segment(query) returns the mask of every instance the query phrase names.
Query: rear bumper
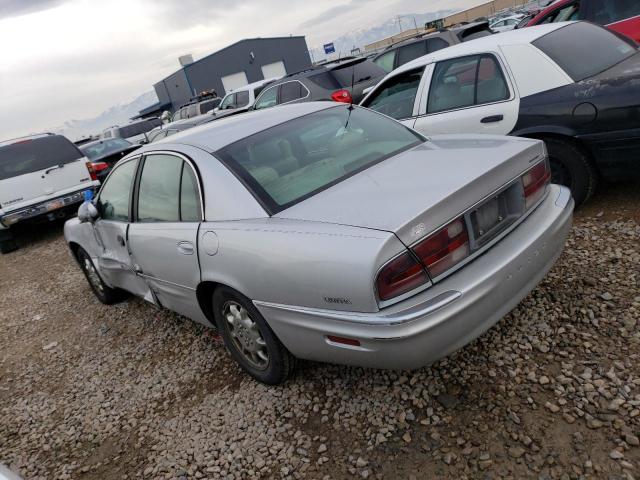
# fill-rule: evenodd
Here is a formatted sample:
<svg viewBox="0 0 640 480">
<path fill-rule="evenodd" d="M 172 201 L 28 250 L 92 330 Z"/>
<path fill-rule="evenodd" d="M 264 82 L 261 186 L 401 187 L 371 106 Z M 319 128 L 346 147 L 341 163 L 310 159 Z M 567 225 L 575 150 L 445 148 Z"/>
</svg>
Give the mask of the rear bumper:
<svg viewBox="0 0 640 480">
<path fill-rule="evenodd" d="M 552 185 L 547 197 L 527 219 L 491 249 L 457 272 L 418 295 L 375 313 L 357 313 L 312 309 L 260 302 L 254 302 L 280 340 L 297 357 L 312 360 L 376 368 L 408 369 L 421 367 L 457 350 L 482 334 L 516 306 L 541 280 L 553 265 L 561 253 L 571 225 L 574 203 L 567 188 Z M 349 346 L 328 341 L 328 335 L 358 339 L 361 346 Z"/>
<path fill-rule="evenodd" d="M 84 191 L 89 190 L 95 190 L 96 186 L 89 186 L 78 191 L 70 193 L 25 207 L 12 211 L 0 214 L 0 223 L 5 227 L 9 227 L 17 223 L 27 221 L 34 221 L 51 213 L 55 213 L 67 209 L 72 208 L 82 203 L 84 199 Z"/>
</svg>

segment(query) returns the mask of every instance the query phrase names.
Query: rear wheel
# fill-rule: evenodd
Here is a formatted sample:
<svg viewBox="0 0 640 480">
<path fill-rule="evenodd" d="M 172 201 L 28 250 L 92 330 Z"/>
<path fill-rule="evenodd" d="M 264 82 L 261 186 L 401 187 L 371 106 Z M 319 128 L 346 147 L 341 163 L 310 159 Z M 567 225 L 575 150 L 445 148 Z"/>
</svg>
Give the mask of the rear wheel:
<svg viewBox="0 0 640 480">
<path fill-rule="evenodd" d="M 556 138 L 551 137 L 543 138 L 548 150 L 552 176 L 552 183 L 563 185 L 571 189 L 572 195 L 577 205 L 584 203 L 593 195 L 597 187 L 598 179 L 598 175 L 590 159 L 586 153 L 576 145 L 571 142 Z"/>
<path fill-rule="evenodd" d="M 216 322 L 219 330 L 222 334 L 226 347 L 240 366 L 253 377 L 262 383 L 274 385 L 283 383 L 291 374 L 295 365 L 295 359 L 273 333 L 262 316 L 249 299 L 229 287 L 218 287 L 214 293 L 212 301 Z"/>
<path fill-rule="evenodd" d="M 104 304 L 113 304 L 122 301 L 125 297 L 125 293 L 121 290 L 112 288 L 105 284 L 101 278 L 90 257 L 86 251 L 80 247 L 79 248 L 77 254 L 78 261 L 92 290 L 100 302 Z"/>
</svg>

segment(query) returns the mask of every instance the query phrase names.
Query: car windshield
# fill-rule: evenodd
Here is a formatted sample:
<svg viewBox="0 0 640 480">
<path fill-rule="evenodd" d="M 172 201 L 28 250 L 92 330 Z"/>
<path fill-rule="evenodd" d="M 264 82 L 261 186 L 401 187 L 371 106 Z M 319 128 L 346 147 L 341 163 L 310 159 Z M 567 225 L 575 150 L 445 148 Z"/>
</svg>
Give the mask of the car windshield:
<svg viewBox="0 0 640 480">
<path fill-rule="evenodd" d="M 57 135 L 49 135 L 41 138 L 26 139 L 4 146 L 0 146 L 0 180 L 40 171 L 54 166 L 66 164 L 82 158 L 82 154 L 78 148 L 65 137 Z"/>
<path fill-rule="evenodd" d="M 116 152 L 118 152 L 132 146 L 132 144 L 126 140 L 119 138 L 109 139 L 100 141 L 96 143 L 88 144 L 80 147 L 80 150 L 91 160 L 104 157 Z"/>
<path fill-rule="evenodd" d="M 558 29 L 531 43 L 555 61 L 575 82 L 580 81 L 598 74 L 614 66 L 633 55 L 638 50 L 629 43 L 603 27 L 583 22 L 578 22 Z"/>
<path fill-rule="evenodd" d="M 297 118 L 234 143 L 215 153 L 223 162 L 244 183 L 271 215 L 291 206 L 382 161 L 424 141 L 421 136 L 399 123 L 379 114 L 360 107 L 350 108 L 346 105 L 331 108 Z"/>
</svg>

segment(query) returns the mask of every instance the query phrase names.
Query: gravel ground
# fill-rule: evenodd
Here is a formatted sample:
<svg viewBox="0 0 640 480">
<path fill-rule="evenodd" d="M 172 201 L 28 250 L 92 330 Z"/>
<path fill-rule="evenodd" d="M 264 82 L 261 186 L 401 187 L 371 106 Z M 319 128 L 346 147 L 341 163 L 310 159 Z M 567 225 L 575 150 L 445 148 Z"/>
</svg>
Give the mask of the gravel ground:
<svg viewBox="0 0 640 480">
<path fill-rule="evenodd" d="M 387 372 L 303 362 L 292 381 L 281 387 L 267 387 L 253 382 L 236 367 L 213 332 L 171 313 L 157 310 L 136 298 L 110 308 L 96 301 L 78 268 L 67 254 L 59 225 L 44 232 L 25 232 L 23 249 L 0 258 L 0 460 L 27 478 L 55 479 L 198 478 L 437 478 L 640 479 L 640 288 L 640 193 L 636 185 L 610 187 L 579 212 L 564 255 L 538 288 L 487 334 L 449 358 L 414 372 Z"/>
</svg>

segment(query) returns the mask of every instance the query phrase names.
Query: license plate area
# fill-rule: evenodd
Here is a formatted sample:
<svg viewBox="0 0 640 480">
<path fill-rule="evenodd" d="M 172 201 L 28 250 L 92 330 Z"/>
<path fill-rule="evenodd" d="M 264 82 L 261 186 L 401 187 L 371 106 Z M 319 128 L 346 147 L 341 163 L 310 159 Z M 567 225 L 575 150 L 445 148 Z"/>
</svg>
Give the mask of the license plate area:
<svg viewBox="0 0 640 480">
<path fill-rule="evenodd" d="M 467 214 L 466 218 L 468 230 L 470 234 L 471 251 L 476 250 L 492 240 L 511 225 L 524 214 L 525 204 L 522 186 L 520 182 L 516 182 L 502 191 L 489 198 Z"/>
</svg>

